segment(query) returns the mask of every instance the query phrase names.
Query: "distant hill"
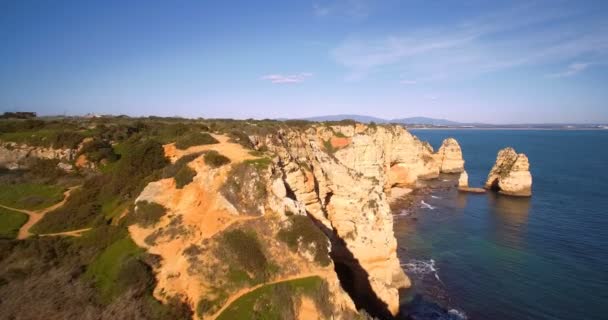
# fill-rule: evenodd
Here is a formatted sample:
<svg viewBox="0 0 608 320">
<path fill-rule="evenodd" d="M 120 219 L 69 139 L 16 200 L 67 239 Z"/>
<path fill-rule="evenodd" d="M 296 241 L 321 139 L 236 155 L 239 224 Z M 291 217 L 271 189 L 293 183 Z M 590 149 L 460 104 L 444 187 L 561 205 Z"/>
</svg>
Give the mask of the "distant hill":
<svg viewBox="0 0 608 320">
<path fill-rule="evenodd" d="M 460 126 L 465 124 L 457 122 L 444 119 L 439 119 L 424 117 L 411 117 L 407 118 L 403 118 L 390 120 L 390 122 L 396 123 L 409 124 L 429 125 L 438 126 Z"/>
<path fill-rule="evenodd" d="M 344 114 L 338 115 L 321 116 L 305 118 L 303 120 L 315 121 L 319 122 L 326 121 L 338 121 L 348 119 L 363 123 L 375 122 L 378 123 L 383 123 L 390 122 L 385 119 L 369 116 L 360 115 Z"/>
<path fill-rule="evenodd" d="M 392 119 L 385 119 L 376 117 L 360 115 L 348 114 L 340 114 L 338 115 L 320 116 L 314 117 L 304 118 L 304 120 L 315 121 L 338 121 L 348 119 L 356 120 L 356 121 L 364 123 L 374 122 L 379 123 L 391 123 L 412 124 L 421 125 L 444 126 L 460 126 L 465 124 L 444 119 L 439 119 L 424 117 L 415 117 Z"/>
</svg>

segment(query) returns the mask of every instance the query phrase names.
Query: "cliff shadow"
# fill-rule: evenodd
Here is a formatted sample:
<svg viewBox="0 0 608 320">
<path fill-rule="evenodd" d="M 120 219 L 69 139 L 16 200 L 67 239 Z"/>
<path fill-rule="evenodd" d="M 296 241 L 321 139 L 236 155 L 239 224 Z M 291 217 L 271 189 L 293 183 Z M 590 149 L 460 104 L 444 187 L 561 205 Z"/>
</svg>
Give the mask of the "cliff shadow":
<svg viewBox="0 0 608 320">
<path fill-rule="evenodd" d="M 371 316 L 378 319 L 395 319 L 388 309 L 388 305 L 378 297 L 372 288 L 369 279 L 369 273 L 363 268 L 358 260 L 347 247 L 345 242 L 334 231 L 323 224 L 310 214 L 308 216 L 313 222 L 320 229 L 326 234 L 330 241 L 332 246 L 330 257 L 334 263 L 334 268 L 339 279 L 341 286 L 351 298 L 355 304 L 357 310 L 364 309 Z"/>
</svg>

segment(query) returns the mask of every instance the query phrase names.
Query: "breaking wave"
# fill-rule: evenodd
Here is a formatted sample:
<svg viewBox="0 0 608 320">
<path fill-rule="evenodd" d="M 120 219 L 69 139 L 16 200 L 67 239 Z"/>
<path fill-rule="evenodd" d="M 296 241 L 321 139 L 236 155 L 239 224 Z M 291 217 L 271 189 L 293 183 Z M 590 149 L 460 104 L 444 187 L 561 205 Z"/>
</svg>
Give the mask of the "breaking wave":
<svg viewBox="0 0 608 320">
<path fill-rule="evenodd" d="M 435 259 L 425 260 L 418 260 L 414 259 L 409 262 L 400 265 L 406 270 L 406 273 L 416 275 L 422 275 L 433 274 L 438 281 L 443 284 L 438 274 L 438 270 L 435 265 Z"/>
<path fill-rule="evenodd" d="M 428 209 L 433 210 L 436 208 L 427 203 L 423 200 L 421 200 L 421 204 L 423 208 L 427 208 Z"/>
</svg>

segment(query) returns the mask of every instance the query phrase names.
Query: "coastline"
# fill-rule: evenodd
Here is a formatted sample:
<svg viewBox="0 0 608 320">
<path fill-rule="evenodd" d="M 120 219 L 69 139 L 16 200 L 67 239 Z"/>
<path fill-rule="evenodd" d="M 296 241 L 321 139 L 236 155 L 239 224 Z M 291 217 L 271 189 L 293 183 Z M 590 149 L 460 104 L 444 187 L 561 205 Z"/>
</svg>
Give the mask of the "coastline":
<svg viewBox="0 0 608 320">
<path fill-rule="evenodd" d="M 418 257 L 411 253 L 414 246 L 410 243 L 402 243 L 399 234 L 415 232 L 415 226 L 426 210 L 432 211 L 437 208 L 429 204 L 434 200 L 442 199 L 445 194 L 457 191 L 457 175 L 451 174 L 442 174 L 437 179 L 425 181 L 420 186 L 409 193 L 394 199 L 391 203 L 391 210 L 394 221 L 394 233 L 398 243 L 398 255 L 402 268 L 412 282 L 412 287 L 400 293 L 400 313 L 397 319 L 429 319 L 462 320 L 467 319 L 466 311 L 455 305 L 451 296 L 441 279 L 433 257 Z"/>
</svg>

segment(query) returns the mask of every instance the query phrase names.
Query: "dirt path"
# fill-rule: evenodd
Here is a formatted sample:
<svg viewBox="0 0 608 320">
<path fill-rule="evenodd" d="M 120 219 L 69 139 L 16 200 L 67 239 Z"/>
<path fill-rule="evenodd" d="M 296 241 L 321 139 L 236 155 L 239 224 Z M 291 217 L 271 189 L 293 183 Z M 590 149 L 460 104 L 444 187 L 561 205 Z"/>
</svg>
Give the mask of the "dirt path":
<svg viewBox="0 0 608 320">
<path fill-rule="evenodd" d="M 20 229 L 18 234 L 17 239 L 24 239 L 30 236 L 29 229 L 35 224 L 44 217 L 45 214 L 54 210 L 62 206 L 67 200 L 72 191 L 78 187 L 72 187 L 64 192 L 64 196 L 63 200 L 58 203 L 46 208 L 37 211 L 20 209 L 10 207 L 2 205 L 0 207 L 28 215 L 28 220 Z M 82 230 L 71 231 L 65 232 L 65 234 L 74 232 Z"/>
<path fill-rule="evenodd" d="M 242 289 L 237 292 L 228 298 L 220 310 L 219 310 L 213 315 L 208 318 L 214 320 L 224 311 L 234 302 L 246 294 L 264 286 L 275 284 L 288 281 L 306 278 L 316 276 L 324 278 L 325 274 L 322 272 L 314 272 L 312 273 L 308 273 L 285 277 L 280 278 L 273 281 L 264 283 L 248 288 Z"/>
<path fill-rule="evenodd" d="M 88 227 L 90 228 L 85 228 L 81 229 L 68 231 L 55 233 L 43 234 L 39 234 L 39 236 L 69 236 L 78 237 L 82 236 L 83 233 L 92 229 L 92 228 Z"/>
</svg>

